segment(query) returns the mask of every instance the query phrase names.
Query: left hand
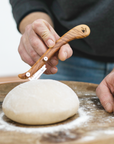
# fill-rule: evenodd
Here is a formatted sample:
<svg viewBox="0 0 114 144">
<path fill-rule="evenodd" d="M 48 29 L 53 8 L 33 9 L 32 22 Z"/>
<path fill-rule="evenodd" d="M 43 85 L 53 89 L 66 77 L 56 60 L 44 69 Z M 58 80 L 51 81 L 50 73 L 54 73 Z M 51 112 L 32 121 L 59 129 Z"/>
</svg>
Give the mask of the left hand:
<svg viewBox="0 0 114 144">
<path fill-rule="evenodd" d="M 105 110 L 110 113 L 113 112 L 114 112 L 114 68 L 113 71 L 107 75 L 99 85 L 96 90 L 96 94 L 100 100 L 101 103 Z"/>
</svg>

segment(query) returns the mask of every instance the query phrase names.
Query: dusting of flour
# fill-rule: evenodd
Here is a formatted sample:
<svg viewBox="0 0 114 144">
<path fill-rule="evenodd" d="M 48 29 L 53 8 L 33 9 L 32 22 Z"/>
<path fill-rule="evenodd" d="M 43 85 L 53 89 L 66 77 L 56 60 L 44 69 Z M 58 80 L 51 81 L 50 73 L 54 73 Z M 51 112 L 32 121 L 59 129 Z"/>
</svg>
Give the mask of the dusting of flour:
<svg viewBox="0 0 114 144">
<path fill-rule="evenodd" d="M 12 123 L 13 124 L 6 122 L 3 118 L 4 114 L 3 111 L 0 115 L 0 130 L 10 131 L 14 131 L 28 133 L 51 133 L 60 131 L 64 130 L 68 130 L 73 129 L 80 126 L 80 125 L 85 124 L 89 121 L 90 117 L 84 110 L 84 108 L 79 108 L 78 113 L 79 115 L 80 116 L 70 122 L 62 124 L 56 125 L 57 126 L 53 125 L 46 127 L 47 126 L 43 127 L 26 127 L 28 126 L 24 127 L 21 127 L 17 126 Z"/>
</svg>

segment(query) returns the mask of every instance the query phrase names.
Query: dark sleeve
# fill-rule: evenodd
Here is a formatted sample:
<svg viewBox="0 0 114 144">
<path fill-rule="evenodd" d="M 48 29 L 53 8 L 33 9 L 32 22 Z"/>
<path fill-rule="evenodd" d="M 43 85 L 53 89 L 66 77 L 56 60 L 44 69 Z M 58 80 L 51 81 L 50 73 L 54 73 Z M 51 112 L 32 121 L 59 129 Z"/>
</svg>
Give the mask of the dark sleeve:
<svg viewBox="0 0 114 144">
<path fill-rule="evenodd" d="M 19 24 L 23 18 L 27 15 L 32 12 L 36 12 L 39 11 L 44 12 L 50 15 L 51 19 L 52 17 L 51 13 L 47 5 L 46 4 L 45 0 L 9 0 L 12 7 L 12 10 L 13 16 L 17 24 L 18 31 L 19 29 Z"/>
</svg>

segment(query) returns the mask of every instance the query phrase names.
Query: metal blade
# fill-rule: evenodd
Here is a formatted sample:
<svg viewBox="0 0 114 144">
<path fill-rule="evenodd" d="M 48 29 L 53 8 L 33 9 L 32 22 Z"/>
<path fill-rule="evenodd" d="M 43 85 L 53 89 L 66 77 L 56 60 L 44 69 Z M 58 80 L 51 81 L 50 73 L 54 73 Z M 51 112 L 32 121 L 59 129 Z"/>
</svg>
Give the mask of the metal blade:
<svg viewBox="0 0 114 144">
<path fill-rule="evenodd" d="M 47 68 L 46 69 L 46 65 L 43 65 L 45 66 L 41 66 L 43 67 L 41 68 L 32 76 L 27 79 L 31 80 L 37 80 L 44 72 Z"/>
</svg>

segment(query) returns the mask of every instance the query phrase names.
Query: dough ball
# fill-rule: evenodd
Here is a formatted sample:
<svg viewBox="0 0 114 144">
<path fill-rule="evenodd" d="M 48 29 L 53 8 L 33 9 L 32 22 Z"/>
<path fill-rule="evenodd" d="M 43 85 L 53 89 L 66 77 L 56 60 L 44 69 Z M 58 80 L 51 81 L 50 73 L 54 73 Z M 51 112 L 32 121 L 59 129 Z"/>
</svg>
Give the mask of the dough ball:
<svg viewBox="0 0 114 144">
<path fill-rule="evenodd" d="M 17 122 L 24 124 L 35 125 L 50 124 L 62 121 L 76 114 L 79 107 L 79 101 L 77 96 L 75 92 L 69 87 L 61 82 L 53 80 L 34 80 L 32 81 L 26 82 L 21 84 L 17 86 L 8 93 L 3 102 L 3 103 L 2 107 L 4 112 L 7 117 Z"/>
</svg>

